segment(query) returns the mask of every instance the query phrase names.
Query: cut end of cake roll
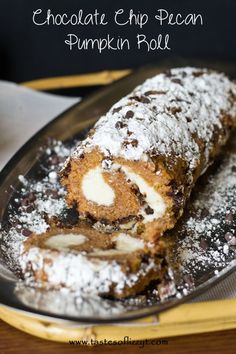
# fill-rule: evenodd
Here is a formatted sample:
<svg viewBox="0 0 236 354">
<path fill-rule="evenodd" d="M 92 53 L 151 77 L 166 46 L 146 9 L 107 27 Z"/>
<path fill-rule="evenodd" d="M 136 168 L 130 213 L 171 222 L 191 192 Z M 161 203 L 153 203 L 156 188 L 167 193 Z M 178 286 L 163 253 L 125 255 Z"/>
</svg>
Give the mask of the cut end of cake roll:
<svg viewBox="0 0 236 354">
<path fill-rule="evenodd" d="M 182 194 L 176 192 L 176 197 L 174 201 L 172 197 L 173 189 L 171 171 L 169 174 L 160 160 L 157 164 L 151 161 L 130 161 L 119 157 L 108 158 L 96 148 L 79 159 L 73 159 L 70 163 L 70 173 L 62 179 L 67 188 L 67 201 L 70 206 L 76 203 L 80 218 L 88 219 L 93 222 L 94 227 L 108 232 L 118 230 L 131 231 L 140 235 L 150 241 L 160 235 L 164 230 L 173 226 L 173 222 L 174 214 L 179 212 L 177 205 L 177 197 L 182 198 Z"/>
<path fill-rule="evenodd" d="M 123 298 L 134 295 L 142 291 L 153 280 L 157 281 L 162 279 L 167 270 L 165 258 L 166 251 L 163 241 L 156 245 L 146 244 L 143 239 L 123 232 L 117 232 L 111 233 L 108 237 L 83 222 L 75 228 L 67 229 L 53 228 L 49 231 L 43 234 L 30 236 L 23 244 L 21 252 L 20 261 L 23 277 L 29 285 L 36 285 L 48 289 L 56 289 L 67 288 L 71 290 L 92 295 L 102 295 L 111 296 L 115 298 Z"/>
<path fill-rule="evenodd" d="M 228 138 L 231 126 L 235 124 L 236 110 L 236 86 L 223 74 L 206 69 L 188 68 L 177 68 L 158 75 L 146 81 L 112 107 L 105 116 L 101 117 L 86 139 L 79 144 L 67 161 L 61 173 L 62 181 L 67 190 L 67 201 L 69 206 L 76 205 L 80 218 L 89 219 L 93 222 L 95 228 L 110 231 L 124 230 L 139 234 L 146 240 L 155 241 L 167 230 L 173 227 L 183 212 L 185 204 L 197 179 L 207 168 Z"/>
</svg>

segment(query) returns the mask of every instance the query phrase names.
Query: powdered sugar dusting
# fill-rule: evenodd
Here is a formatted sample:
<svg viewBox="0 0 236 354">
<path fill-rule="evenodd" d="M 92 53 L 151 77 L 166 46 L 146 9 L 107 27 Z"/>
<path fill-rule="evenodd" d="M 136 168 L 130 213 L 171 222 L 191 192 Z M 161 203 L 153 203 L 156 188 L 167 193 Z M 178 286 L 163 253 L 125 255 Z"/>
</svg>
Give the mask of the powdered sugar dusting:
<svg viewBox="0 0 236 354">
<path fill-rule="evenodd" d="M 195 140 L 195 135 L 202 139 L 206 145 L 205 151 L 207 164 L 213 132 L 213 126 L 221 127 L 222 111 L 226 111 L 236 117 L 236 106 L 229 97 L 236 94 L 236 87 L 225 75 L 205 69 L 187 68 L 172 69 L 167 73 L 163 73 L 147 80 L 128 95 L 115 104 L 96 124 L 94 133 L 79 145 L 72 154 L 72 158 L 78 158 L 82 153 L 97 147 L 106 155 L 120 156 L 130 160 L 136 160 L 143 159 L 149 153 L 168 155 L 174 152 L 175 158 L 180 157 L 186 161 L 190 169 L 194 168 L 199 160 L 200 154 L 199 147 Z"/>
<path fill-rule="evenodd" d="M 140 276 L 144 276 L 152 269 L 159 271 L 151 258 L 148 263 L 143 263 L 141 268 L 135 273 L 126 274 L 122 269 L 122 266 L 120 265 L 114 260 L 110 262 L 88 257 L 84 254 L 72 253 L 73 252 L 66 253 L 62 252 L 58 253 L 43 249 L 35 248 L 31 248 L 28 252 L 21 257 L 21 263 L 22 267 L 25 272 L 26 282 L 29 284 L 36 281 L 31 277 L 33 272 L 27 273 L 27 266 L 30 262 L 33 268 L 33 271 L 37 271 L 37 269 L 43 269 L 47 275 L 50 287 L 66 287 L 77 292 L 96 294 L 109 293 L 111 287 L 114 286 L 117 293 L 122 293 L 123 288 L 127 286 L 131 287 L 136 284 L 140 277 Z M 47 258 L 47 264 L 45 261 Z"/>
</svg>

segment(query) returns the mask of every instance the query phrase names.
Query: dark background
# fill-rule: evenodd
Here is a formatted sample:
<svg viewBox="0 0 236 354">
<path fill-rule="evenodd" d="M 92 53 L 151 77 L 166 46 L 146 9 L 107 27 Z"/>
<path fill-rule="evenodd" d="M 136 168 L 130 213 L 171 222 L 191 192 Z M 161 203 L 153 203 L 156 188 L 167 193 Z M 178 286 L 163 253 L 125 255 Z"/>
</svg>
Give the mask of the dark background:
<svg viewBox="0 0 236 354">
<path fill-rule="evenodd" d="M 135 68 L 148 63 L 152 63 L 167 57 L 176 56 L 216 60 L 236 60 L 236 0 L 207 0 L 203 1 L 179 0 L 118 0 L 114 1 L 110 0 L 66 0 L 0 0 L 0 79 L 4 79 L 19 82 L 40 78 L 91 72 L 107 69 Z M 75 13 L 81 8 L 88 12 L 96 8 L 101 12 L 106 12 L 108 16 L 120 8 L 128 9 L 132 8 L 136 11 L 147 12 L 150 16 L 160 8 L 166 9 L 170 12 L 186 14 L 193 12 L 202 14 L 204 26 L 159 26 L 157 22 L 151 21 L 141 30 L 135 26 L 116 26 L 111 22 L 109 26 L 100 27 L 94 26 L 37 26 L 33 24 L 32 19 L 33 11 L 39 8 L 45 11 L 50 8 L 53 13 Z M 113 36 L 135 38 L 137 33 L 143 33 L 150 37 L 156 37 L 160 33 L 169 33 L 172 51 L 156 51 L 148 53 L 134 49 L 129 51 L 105 51 L 100 54 L 96 51 L 79 51 L 75 49 L 69 52 L 69 48 L 64 42 L 68 33 L 74 33 L 83 38 L 88 37 L 104 37 L 108 32 Z"/>
</svg>

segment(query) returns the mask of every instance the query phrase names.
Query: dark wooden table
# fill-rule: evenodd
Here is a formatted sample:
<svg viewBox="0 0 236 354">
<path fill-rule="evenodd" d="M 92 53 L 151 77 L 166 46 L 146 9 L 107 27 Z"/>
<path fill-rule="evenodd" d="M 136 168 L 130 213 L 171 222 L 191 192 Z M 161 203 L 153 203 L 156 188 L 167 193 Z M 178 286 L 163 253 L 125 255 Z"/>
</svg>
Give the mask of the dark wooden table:
<svg viewBox="0 0 236 354">
<path fill-rule="evenodd" d="M 45 354 L 80 353 L 100 353 L 104 354 L 111 353 L 121 353 L 125 351 L 132 354 L 141 352 L 146 354 L 151 353 L 180 354 L 197 354 L 201 353 L 208 354 L 232 354 L 236 353 L 236 329 L 232 330 L 201 334 L 175 337 L 168 337 L 168 344 L 162 345 L 147 345 L 142 348 L 135 345 L 108 345 L 89 347 L 75 346 L 65 343 L 57 343 L 40 339 L 24 333 L 0 321 L 0 354 L 17 354 L 21 353 L 28 354 L 41 353 Z"/>
</svg>

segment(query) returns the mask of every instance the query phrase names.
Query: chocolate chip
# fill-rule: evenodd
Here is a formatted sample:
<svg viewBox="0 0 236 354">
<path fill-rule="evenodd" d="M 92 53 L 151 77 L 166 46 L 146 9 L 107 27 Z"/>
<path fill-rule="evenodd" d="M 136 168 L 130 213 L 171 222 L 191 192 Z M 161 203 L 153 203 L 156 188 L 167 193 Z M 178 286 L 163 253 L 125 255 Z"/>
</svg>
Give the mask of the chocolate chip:
<svg viewBox="0 0 236 354">
<path fill-rule="evenodd" d="M 30 192 L 24 196 L 21 200 L 20 202 L 22 206 L 27 206 L 34 202 L 36 199 L 36 197 L 34 193 L 32 192 Z"/>
<path fill-rule="evenodd" d="M 129 140 L 123 142 L 123 146 L 126 147 L 129 145 L 132 145 L 133 147 L 137 147 L 138 143 L 138 140 L 137 139 L 133 139 L 129 141 Z M 129 135 L 133 134 L 131 133 L 133 132 L 129 132 L 130 134 Z"/>
<path fill-rule="evenodd" d="M 151 90 L 144 93 L 145 96 L 154 95 L 166 94 L 166 91 L 160 91 L 162 90 L 159 91 Z"/>
<path fill-rule="evenodd" d="M 167 110 L 171 111 L 171 113 L 175 115 L 177 113 L 179 113 L 183 110 L 179 107 L 169 107 L 169 109 Z"/>
<path fill-rule="evenodd" d="M 66 209 L 60 217 L 60 221 L 63 226 L 67 225 L 68 226 L 72 226 L 78 224 L 78 213 L 76 207 L 77 206 L 73 206 L 73 208 L 67 209 Z M 91 222 L 91 220 L 89 219 L 87 220 Z M 94 223 L 94 220 L 93 221 Z"/>
<path fill-rule="evenodd" d="M 33 192 L 29 192 L 27 196 L 31 202 L 35 201 L 36 199 L 36 197 L 34 193 Z"/>
<path fill-rule="evenodd" d="M 236 172 L 236 166 L 234 166 L 236 165 L 232 166 L 231 170 L 232 172 Z"/>
<path fill-rule="evenodd" d="M 209 214 L 209 213 L 208 209 L 204 208 L 201 210 L 201 212 L 200 217 L 203 218 L 207 217 Z"/>
<path fill-rule="evenodd" d="M 236 246 L 236 238 L 234 234 L 230 232 L 227 232 L 225 235 L 225 239 L 228 243 L 228 244 L 232 246 Z"/>
<path fill-rule="evenodd" d="M 227 213 L 225 219 L 226 217 L 226 221 L 230 224 L 232 224 L 234 220 L 234 214 L 232 212 L 228 212 L 230 213 Z"/>
<path fill-rule="evenodd" d="M 129 99 L 133 99 L 139 102 L 144 103 L 150 103 L 150 99 L 146 98 L 148 97 L 143 96 L 137 97 L 139 96 L 133 96 Z"/>
<path fill-rule="evenodd" d="M 128 130 L 127 131 L 127 135 L 130 136 L 134 133 Z"/>
<path fill-rule="evenodd" d="M 28 213 L 31 213 L 34 209 L 35 208 L 31 205 L 30 205 L 28 206 L 27 207 L 25 211 Z"/>
<path fill-rule="evenodd" d="M 184 199 L 183 193 L 181 191 L 179 192 L 175 195 L 173 197 L 174 205 L 179 216 L 180 211 L 181 213 L 182 211 L 182 207 Z"/>
<path fill-rule="evenodd" d="M 56 155 L 55 155 L 51 157 L 50 161 L 51 165 L 58 165 L 60 162 L 59 157 Z"/>
<path fill-rule="evenodd" d="M 146 203 L 144 196 L 142 195 L 138 189 L 135 191 L 134 192 L 137 197 L 139 201 L 140 206 L 144 206 Z M 133 185 L 132 188 L 134 187 Z"/>
<path fill-rule="evenodd" d="M 121 107 L 116 107 L 118 108 L 114 108 L 112 112 L 113 114 L 118 112 L 123 108 Z"/>
<path fill-rule="evenodd" d="M 131 142 L 130 142 L 133 147 L 137 147 L 138 145 L 138 140 L 136 139 L 132 139 Z"/>
<path fill-rule="evenodd" d="M 227 242 L 231 241 L 234 236 L 233 233 L 229 232 L 226 232 L 225 236 L 224 237 Z"/>
<path fill-rule="evenodd" d="M 193 76 L 195 77 L 199 77 L 203 75 L 203 71 L 195 71 L 197 72 L 193 72 Z"/>
<path fill-rule="evenodd" d="M 141 97 L 140 102 L 147 104 L 151 102 L 150 99 L 146 98 L 148 97 L 142 96 Z"/>
<path fill-rule="evenodd" d="M 28 198 L 23 198 L 21 201 L 21 205 L 24 206 L 26 206 L 30 204 L 30 202 Z"/>
<path fill-rule="evenodd" d="M 148 205 L 145 209 L 145 211 L 147 215 L 151 215 L 154 214 L 154 210 L 149 206 Z"/>
<path fill-rule="evenodd" d="M 171 80 L 172 82 L 177 84 L 182 85 L 182 81 L 180 79 L 176 78 L 172 78 Z"/>
<path fill-rule="evenodd" d="M 192 120 L 190 117 L 186 117 L 187 122 L 190 123 Z"/>
<path fill-rule="evenodd" d="M 58 198 L 58 194 L 57 190 L 51 189 L 47 189 L 45 192 L 45 194 L 49 197 L 54 198 L 52 199 L 57 199 Z"/>
<path fill-rule="evenodd" d="M 128 126 L 126 125 L 128 124 L 125 124 L 121 121 L 117 121 L 115 125 L 116 130 L 117 129 L 121 129 Z"/>
<path fill-rule="evenodd" d="M 23 228 L 21 232 L 22 234 L 22 235 L 27 237 L 31 235 L 32 233 L 29 229 L 25 228 L 24 229 Z"/>
<path fill-rule="evenodd" d="M 125 117 L 125 118 L 129 118 L 128 119 L 133 117 L 134 116 L 134 112 L 130 110 L 126 112 Z"/>
<path fill-rule="evenodd" d="M 148 254 L 144 254 L 143 256 L 142 254 L 142 262 L 145 263 L 149 263 L 150 259 L 150 256 Z"/>
<path fill-rule="evenodd" d="M 17 229 L 21 229 L 22 227 L 22 226 L 19 222 L 18 220 L 13 219 L 11 220 L 10 221 L 11 226 L 16 228 Z"/>
<path fill-rule="evenodd" d="M 185 274 L 183 277 L 183 279 L 185 283 L 188 287 L 192 287 L 194 285 L 194 281 L 192 275 L 190 274 Z"/>
<path fill-rule="evenodd" d="M 232 246 L 236 246 L 236 238 L 234 235 L 228 243 Z"/>
<path fill-rule="evenodd" d="M 204 250 L 206 250 L 208 248 L 208 244 L 206 240 L 203 238 L 202 239 L 201 237 L 199 246 Z"/>
</svg>

